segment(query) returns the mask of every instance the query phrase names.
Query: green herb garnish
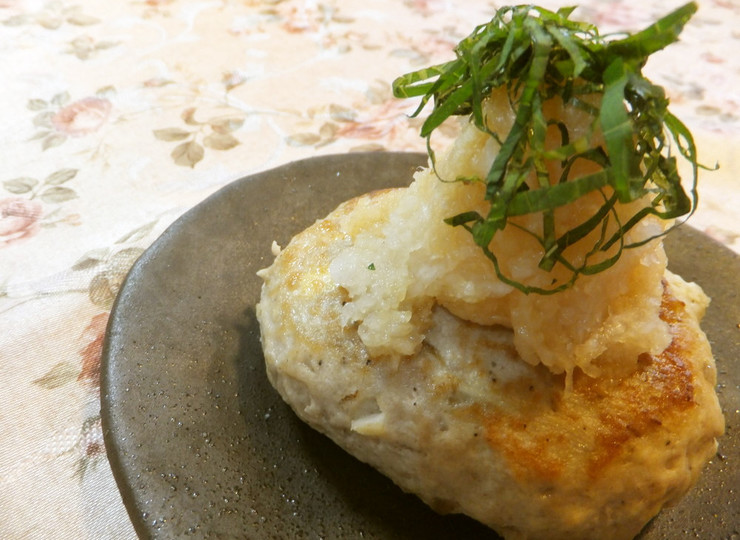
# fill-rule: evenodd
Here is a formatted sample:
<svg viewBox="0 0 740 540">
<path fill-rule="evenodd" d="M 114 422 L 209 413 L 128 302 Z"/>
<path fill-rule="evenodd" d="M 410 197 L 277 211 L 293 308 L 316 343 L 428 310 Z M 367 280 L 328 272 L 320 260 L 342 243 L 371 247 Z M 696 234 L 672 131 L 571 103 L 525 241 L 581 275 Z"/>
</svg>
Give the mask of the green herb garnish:
<svg viewBox="0 0 740 540">
<path fill-rule="evenodd" d="M 669 231 L 631 244 L 625 240 L 625 234 L 648 214 L 668 220 L 693 213 L 697 202 L 696 182 L 699 168 L 694 140 L 686 126 L 668 111 L 664 90 L 644 77 L 641 71 L 649 55 L 676 41 L 684 25 L 698 8 L 692 1 L 636 34 L 601 36 L 594 25 L 568 19 L 575 7 L 562 8 L 556 12 L 533 6 L 513 6 L 500 9 L 489 23 L 479 26 L 455 48 L 456 60 L 406 74 L 393 82 L 395 97 L 423 96 L 414 117 L 433 99 L 433 110 L 422 125 L 421 136 L 426 138 L 431 162 L 435 164 L 431 141 L 432 132 L 452 115 L 469 115 L 477 128 L 495 138 L 501 147 L 485 178 L 454 179 L 485 182 L 490 211 L 484 216 L 473 210 L 445 219 L 450 225 L 465 227 L 493 264 L 499 279 L 526 293 L 550 294 L 570 287 L 579 275 L 599 273 L 616 263 L 624 249 L 639 246 Z M 522 284 L 503 274 L 496 256 L 489 247 L 495 234 L 510 223 L 509 218 L 532 213 L 542 213 L 542 233 L 526 230 L 538 240 L 544 251 L 539 267 L 549 271 L 558 263 L 567 268 L 569 278 L 543 288 Z M 600 210 L 575 227 L 558 235 L 555 230 L 554 210 L 596 190 L 605 200 Z M 561 121 L 546 118 L 542 104 L 556 96 L 592 115 L 589 134 L 574 139 Z M 485 123 L 483 102 L 495 88 L 505 89 L 516 117 L 509 134 L 492 133 Z M 563 255 L 565 250 L 594 231 L 600 231 L 597 240 L 582 262 L 574 264 Z M 679 155 L 691 163 L 694 179 L 687 195 L 678 173 L 674 143 Z M 646 197 L 651 203 L 620 221 L 614 207 Z M 561 145 L 555 149 L 545 148 L 546 131 L 553 125 L 561 132 Z M 573 178 L 572 165 L 579 160 L 590 161 L 595 172 Z M 548 163 L 557 163 L 562 173 L 559 178 L 550 178 Z M 600 106 L 594 106 L 584 97 L 596 94 L 601 96 Z M 614 254 L 605 253 L 614 246 Z"/>
</svg>

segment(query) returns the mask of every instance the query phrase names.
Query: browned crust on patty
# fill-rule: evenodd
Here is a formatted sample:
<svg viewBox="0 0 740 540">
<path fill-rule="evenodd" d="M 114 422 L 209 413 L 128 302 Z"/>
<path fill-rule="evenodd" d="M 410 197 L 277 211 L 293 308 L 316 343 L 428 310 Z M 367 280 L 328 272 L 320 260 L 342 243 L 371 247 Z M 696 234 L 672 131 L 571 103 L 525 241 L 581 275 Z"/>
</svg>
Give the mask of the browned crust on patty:
<svg viewBox="0 0 740 540">
<path fill-rule="evenodd" d="M 688 411 L 698 406 L 705 396 L 698 394 L 694 380 L 708 354 L 704 337 L 687 314 L 685 303 L 675 297 L 665 283 L 660 317 L 671 325 L 673 341 L 661 355 L 641 355 L 636 369 L 629 375 L 618 378 L 605 377 L 591 378 L 580 372 L 574 373 L 573 388 L 569 391 L 564 389 L 563 376 L 553 375 L 552 410 L 543 412 L 541 407 L 519 407 L 516 412 L 477 408 L 485 429 L 485 436 L 491 447 L 505 457 L 519 477 L 554 483 L 571 472 L 567 464 L 575 454 L 583 455 L 586 475 L 592 480 L 600 478 L 611 464 L 630 449 L 631 444 L 661 432 L 666 433 L 663 445 L 673 444 L 669 432 L 680 433 L 680 425 L 686 421 Z"/>
</svg>

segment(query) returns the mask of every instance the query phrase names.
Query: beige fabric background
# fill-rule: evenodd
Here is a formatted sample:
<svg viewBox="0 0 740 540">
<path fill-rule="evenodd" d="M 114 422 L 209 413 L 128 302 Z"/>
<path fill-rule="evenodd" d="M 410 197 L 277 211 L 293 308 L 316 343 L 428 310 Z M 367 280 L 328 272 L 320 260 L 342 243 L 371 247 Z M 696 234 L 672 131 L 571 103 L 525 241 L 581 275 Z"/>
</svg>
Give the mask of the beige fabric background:
<svg viewBox="0 0 740 540">
<path fill-rule="evenodd" d="M 400 73 L 450 58 L 453 45 L 476 25 L 489 19 L 496 3 L 470 0 L 122 0 L 114 3 L 89 0 L 0 0 L 0 307 L 0 538 L 131 538 L 135 537 L 106 460 L 99 415 L 99 362 L 105 324 L 118 287 L 134 260 L 179 215 L 232 180 L 294 160 L 322 154 L 375 150 L 425 150 L 415 122 L 406 118 L 414 103 L 393 100 L 389 83 Z M 703 162 L 722 165 L 719 171 L 701 176 L 702 203 L 691 224 L 740 253 L 740 188 L 737 181 L 740 132 L 740 4 L 737 0 L 702 0 L 700 10 L 678 44 L 655 56 L 646 71 L 668 89 L 675 111 L 697 134 Z M 600 24 L 603 30 L 638 29 L 681 3 L 674 0 L 585 0 L 575 15 Z M 557 7 L 568 3 L 550 0 L 541 5 Z"/>
</svg>

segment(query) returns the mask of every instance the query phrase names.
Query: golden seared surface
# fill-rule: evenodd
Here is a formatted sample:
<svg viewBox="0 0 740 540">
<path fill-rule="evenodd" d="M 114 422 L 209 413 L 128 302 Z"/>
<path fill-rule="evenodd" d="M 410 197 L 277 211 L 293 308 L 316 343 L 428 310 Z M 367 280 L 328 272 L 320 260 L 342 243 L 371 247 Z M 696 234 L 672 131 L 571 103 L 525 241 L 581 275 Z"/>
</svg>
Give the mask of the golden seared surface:
<svg viewBox="0 0 740 540">
<path fill-rule="evenodd" d="M 669 273 L 665 275 L 660 316 L 670 329 L 671 343 L 661 354 L 642 354 L 625 362 L 625 368 L 594 379 L 575 370 L 570 388 L 566 390 L 566 376 L 520 360 L 512 330 L 496 325 L 485 326 L 461 319 L 429 299 L 429 305 L 409 307 L 408 319 L 391 322 L 400 326 L 412 320 L 423 330 L 412 355 L 371 355 L 358 332 L 358 325 L 342 318 L 349 294 L 332 279 L 329 264 L 352 244 L 360 222 L 378 221 L 402 199 L 405 188 L 370 194 L 347 203 L 294 238 L 262 275 L 265 281 L 258 312 L 269 379 L 298 415 L 361 460 L 369 463 L 440 512 L 464 512 L 510 538 L 632 538 L 663 507 L 674 502 L 689 489 L 716 448 L 716 439 L 723 431 L 723 420 L 714 390 L 715 368 L 708 343 L 698 324 L 707 300 L 698 288 Z M 365 271 L 376 272 L 381 262 L 367 260 Z"/>
</svg>

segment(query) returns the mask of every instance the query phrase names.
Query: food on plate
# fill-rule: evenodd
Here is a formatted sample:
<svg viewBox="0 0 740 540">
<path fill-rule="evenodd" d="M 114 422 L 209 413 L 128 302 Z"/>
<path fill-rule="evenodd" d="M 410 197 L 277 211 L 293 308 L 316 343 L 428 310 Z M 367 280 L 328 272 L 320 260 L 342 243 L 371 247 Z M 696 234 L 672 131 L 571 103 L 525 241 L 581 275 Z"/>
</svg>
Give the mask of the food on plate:
<svg viewBox="0 0 740 540">
<path fill-rule="evenodd" d="M 405 490 L 415 493 L 438 512 L 463 512 L 487 524 L 507 538 L 631 538 L 661 507 L 679 498 L 695 480 L 706 460 L 714 454 L 723 423 L 714 390 L 715 372 L 709 346 L 697 323 L 707 302 L 698 287 L 667 273 L 664 278 L 660 316 L 671 332 L 672 344 L 658 355 L 639 354 L 629 375 L 590 377 L 576 370 L 570 390 L 565 388 L 565 375 L 521 361 L 514 344 L 514 331 L 503 326 L 477 324 L 453 315 L 439 304 L 430 306 L 424 343 L 414 355 L 393 357 L 371 356 L 354 326 L 345 324 L 342 309 L 349 296 L 334 280 L 329 269 L 332 259 L 347 246 L 356 231 L 372 227 L 400 201 L 406 190 L 387 190 L 351 200 L 295 238 L 264 274 L 265 289 L 258 309 L 269 379 L 300 417 L 360 459 L 379 469 Z"/>
<path fill-rule="evenodd" d="M 684 496 L 715 451 L 724 423 L 715 391 L 716 373 L 710 346 L 698 324 L 709 301 L 699 287 L 669 273 L 661 239 L 695 205 L 696 151 L 689 130 L 668 112 L 664 92 L 641 75 L 646 56 L 673 42 L 697 6 L 688 3 L 638 34 L 603 37 L 590 25 L 570 20 L 571 8 L 554 12 L 530 6 L 506 7 L 459 44 L 455 61 L 400 77 L 394 85 L 399 96 L 423 95 L 419 111 L 432 99 L 435 104 L 421 131 L 426 138 L 451 115 L 463 117 L 461 134 L 438 159 L 430 139 L 430 162 L 407 187 L 369 193 L 346 202 L 293 239 L 261 273 L 264 283 L 257 311 L 269 380 L 300 418 L 440 512 L 466 513 L 508 538 L 632 538 L 664 507 Z M 677 174 L 676 157 L 688 159 L 695 173 L 688 195 Z"/>
</svg>

